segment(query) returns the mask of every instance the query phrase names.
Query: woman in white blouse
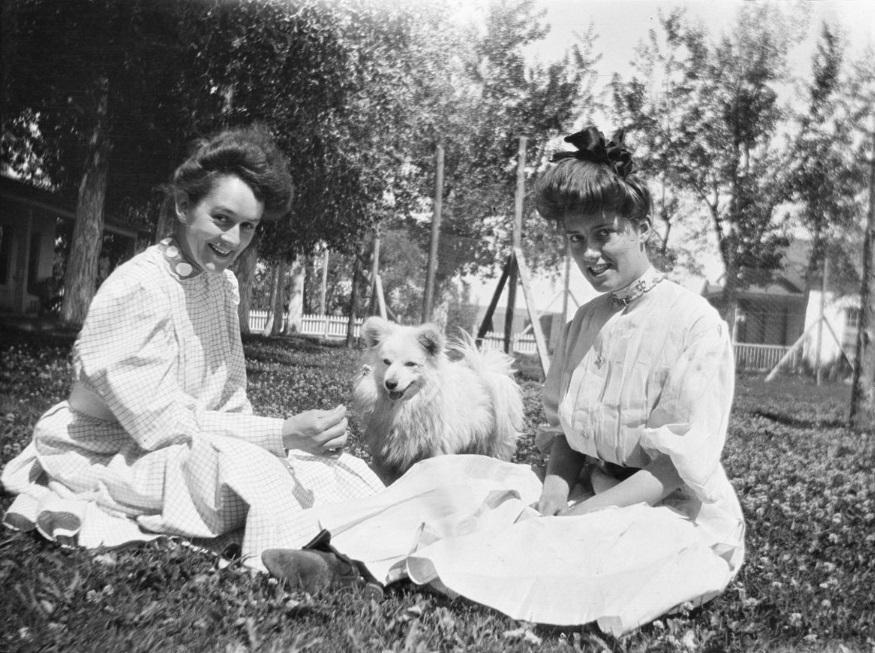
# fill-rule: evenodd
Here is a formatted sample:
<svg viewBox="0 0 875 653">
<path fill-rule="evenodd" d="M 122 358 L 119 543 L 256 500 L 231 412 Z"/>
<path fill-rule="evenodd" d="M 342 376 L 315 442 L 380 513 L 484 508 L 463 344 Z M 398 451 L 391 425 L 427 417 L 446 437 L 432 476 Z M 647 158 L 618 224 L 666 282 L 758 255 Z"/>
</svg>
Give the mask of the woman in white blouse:
<svg viewBox="0 0 875 653">
<path fill-rule="evenodd" d="M 683 505 L 691 520 L 716 507 L 732 526 L 732 541 L 740 545 L 741 513 L 719 461 L 734 389 L 734 362 L 727 328 L 714 309 L 702 298 L 665 279 L 649 262 L 646 243 L 650 235 L 650 196 L 645 185 L 631 173 L 632 159 L 620 136 L 607 143 L 594 126 L 567 138 L 578 150 L 559 154 L 557 165 L 541 179 L 535 193 L 541 216 L 558 222 L 565 233 L 571 255 L 586 278 L 602 295 L 579 309 L 566 331 L 563 348 L 553 359 L 544 394 L 545 411 L 551 427 L 540 435 L 541 444 L 550 446 L 550 457 L 539 508 L 543 514 L 583 514 L 611 506 L 624 506 L 638 503 Z M 579 483 L 587 494 L 569 501 L 570 490 Z"/>
<path fill-rule="evenodd" d="M 646 185 L 632 173 L 633 162 L 619 132 L 610 142 L 593 126 L 566 138 L 577 150 L 556 154 L 556 165 L 539 180 L 535 193 L 538 212 L 564 230 L 571 256 L 588 281 L 601 295 L 580 308 L 566 329 L 562 348 L 554 354 L 545 386 L 544 405 L 549 427 L 540 431 L 537 444 L 550 454 L 538 508 L 542 514 L 569 517 L 611 512 L 624 534 L 611 542 L 619 549 L 589 563 L 612 568 L 618 597 L 627 596 L 598 617 L 605 628 L 622 630 L 659 614 L 674 603 L 705 600 L 720 592 L 738 571 L 744 556 L 744 522 L 738 500 L 720 462 L 734 392 L 734 359 L 727 326 L 705 299 L 668 280 L 650 265 L 646 244 L 651 234 L 651 199 Z M 643 562 L 660 545 L 667 568 Z M 690 578 L 709 579 L 699 587 L 676 591 Z M 625 618 L 614 613 L 625 601 L 630 611 Z M 650 526 L 646 522 L 658 514 L 659 520 Z M 620 548 L 632 559 L 622 561 Z"/>
<path fill-rule="evenodd" d="M 207 539 L 242 529 L 242 552 L 258 567 L 264 547 L 304 545 L 315 533 L 313 526 L 289 518 L 312 505 L 367 495 L 382 486 L 362 462 L 347 455 L 324 455 L 341 450 L 347 439 L 346 407 L 306 411 L 286 418 L 255 416 L 246 393 L 246 374 L 237 313 L 239 299 L 236 278 L 228 268 L 252 240 L 260 223 L 288 215 L 293 187 L 286 160 L 267 132 L 258 127 L 227 130 L 197 143 L 189 157 L 178 167 L 169 186 L 168 205 L 175 219 L 175 234 L 118 267 L 98 290 L 74 347 L 74 378 L 70 397 L 47 411 L 36 425 L 32 443 L 4 469 L 2 480 L 7 490 L 19 494 L 3 521 L 12 528 L 40 530 L 47 538 L 89 546 L 111 546 L 167 534 Z"/>
</svg>

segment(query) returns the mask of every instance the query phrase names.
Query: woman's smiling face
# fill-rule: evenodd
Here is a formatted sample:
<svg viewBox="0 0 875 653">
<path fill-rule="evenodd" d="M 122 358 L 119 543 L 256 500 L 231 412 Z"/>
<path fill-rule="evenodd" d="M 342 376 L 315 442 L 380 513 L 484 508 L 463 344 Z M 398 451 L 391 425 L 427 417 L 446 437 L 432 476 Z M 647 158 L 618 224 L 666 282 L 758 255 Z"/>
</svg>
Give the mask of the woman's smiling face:
<svg viewBox="0 0 875 653">
<path fill-rule="evenodd" d="M 263 202 L 257 199 L 249 186 L 234 174 L 216 177 L 211 190 L 196 204 L 190 206 L 184 197 L 177 201 L 178 218 L 181 224 L 181 236 L 178 240 L 187 258 L 203 271 L 218 273 L 228 268 L 251 241 L 262 218 L 264 207 Z"/>
<path fill-rule="evenodd" d="M 614 213 L 585 215 L 573 214 L 566 215 L 563 221 L 571 255 L 586 278 L 599 293 L 620 290 L 640 277 L 650 266 L 644 245 L 649 234 L 649 223 L 645 220 L 634 222 Z"/>
</svg>

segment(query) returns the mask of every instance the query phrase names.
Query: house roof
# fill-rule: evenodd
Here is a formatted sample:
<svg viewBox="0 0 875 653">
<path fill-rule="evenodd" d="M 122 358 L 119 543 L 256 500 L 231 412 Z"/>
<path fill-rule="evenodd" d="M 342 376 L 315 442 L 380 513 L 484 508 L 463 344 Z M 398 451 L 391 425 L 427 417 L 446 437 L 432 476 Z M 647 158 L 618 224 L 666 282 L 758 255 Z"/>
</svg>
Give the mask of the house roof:
<svg viewBox="0 0 875 653">
<path fill-rule="evenodd" d="M 51 212 L 64 219 L 75 220 L 76 197 L 72 197 L 43 188 L 38 187 L 26 182 L 6 176 L 0 174 L 0 200 L 10 199 Z M 133 236 L 150 234 L 152 229 L 149 225 L 128 220 L 122 220 L 110 215 L 105 215 L 105 223 L 108 230 Z"/>
<path fill-rule="evenodd" d="M 789 245 L 783 250 L 782 268 L 774 274 L 773 278 L 768 283 L 751 285 L 743 290 L 739 296 L 754 297 L 800 296 L 806 294 L 809 284 L 807 278 L 812 246 L 811 240 L 798 238 L 790 241 Z M 847 264 L 859 271 L 858 262 L 853 255 L 853 251 L 843 251 L 838 254 L 833 253 L 833 257 L 837 256 L 842 257 L 842 261 L 832 260 L 833 270 L 837 264 Z M 701 294 L 707 297 L 715 297 L 721 294 L 723 290 L 723 285 L 719 283 L 710 283 L 706 281 Z"/>
</svg>

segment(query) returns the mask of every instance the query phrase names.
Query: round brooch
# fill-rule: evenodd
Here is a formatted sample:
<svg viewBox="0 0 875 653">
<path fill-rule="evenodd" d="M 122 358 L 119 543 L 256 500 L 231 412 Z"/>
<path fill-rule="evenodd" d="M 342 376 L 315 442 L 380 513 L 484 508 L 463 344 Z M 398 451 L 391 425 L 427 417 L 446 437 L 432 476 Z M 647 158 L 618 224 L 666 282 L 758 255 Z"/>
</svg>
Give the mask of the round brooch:
<svg viewBox="0 0 875 653">
<path fill-rule="evenodd" d="M 191 276 L 195 273 L 194 267 L 184 259 L 179 248 L 168 239 L 162 243 L 165 245 L 164 254 L 175 274 L 181 278 L 187 278 Z"/>
</svg>

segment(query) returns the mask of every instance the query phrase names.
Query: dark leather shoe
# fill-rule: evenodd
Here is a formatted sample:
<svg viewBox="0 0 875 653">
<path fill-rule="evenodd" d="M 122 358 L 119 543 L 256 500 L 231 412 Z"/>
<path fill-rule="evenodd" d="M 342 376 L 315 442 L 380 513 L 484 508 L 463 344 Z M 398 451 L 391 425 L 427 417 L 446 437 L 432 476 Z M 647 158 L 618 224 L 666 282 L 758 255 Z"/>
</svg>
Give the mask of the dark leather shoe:
<svg viewBox="0 0 875 653">
<path fill-rule="evenodd" d="M 375 600 L 383 600 L 383 589 L 376 583 L 366 581 L 354 564 L 339 557 L 333 553 L 313 550 L 283 549 L 269 549 L 262 552 L 262 561 L 272 576 L 287 581 L 292 589 L 297 589 L 310 593 L 314 593 L 330 588 L 353 586 L 362 586 L 365 593 Z"/>
</svg>

